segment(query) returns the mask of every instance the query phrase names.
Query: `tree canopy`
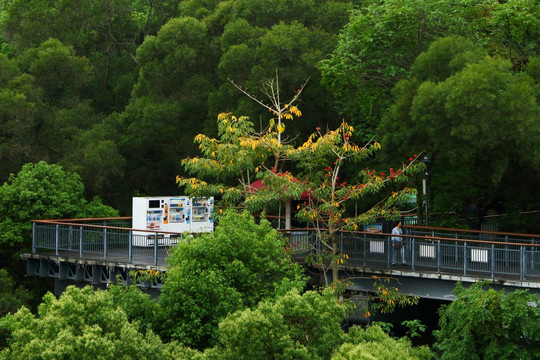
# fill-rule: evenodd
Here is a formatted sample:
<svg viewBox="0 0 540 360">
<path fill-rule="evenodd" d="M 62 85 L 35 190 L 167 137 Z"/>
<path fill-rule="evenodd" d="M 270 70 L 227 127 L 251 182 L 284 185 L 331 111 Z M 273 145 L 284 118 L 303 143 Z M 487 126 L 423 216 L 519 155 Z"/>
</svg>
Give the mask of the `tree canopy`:
<svg viewBox="0 0 540 360">
<path fill-rule="evenodd" d="M 36 164 L 26 164 L 18 174 L 12 174 L 9 180 L 0 187 L 0 227 L 1 231 L 0 242 L 9 245 L 23 243 L 30 244 L 32 224 L 30 220 L 45 219 L 55 219 L 85 217 L 95 217 L 118 216 L 117 211 L 108 206 L 102 204 L 100 198 L 95 198 L 90 204 L 83 196 L 84 186 L 78 174 L 64 171 L 59 165 L 50 165 L 45 162 L 40 162 Z"/>
<path fill-rule="evenodd" d="M 247 212 L 240 214 L 228 212 L 219 218 L 219 223 L 214 233 L 207 233 L 186 242 L 180 243 L 172 252 L 168 260 L 167 279 L 163 286 L 159 302 L 161 315 L 156 319 L 156 329 L 164 339 L 177 340 L 187 346 L 202 349 L 217 342 L 217 324 L 230 313 L 255 305 L 262 300 L 283 293 L 292 288 L 301 289 L 305 286 L 301 268 L 291 261 L 285 250 L 284 242 L 280 234 L 264 219 L 258 225 Z"/>
<path fill-rule="evenodd" d="M 439 330 L 434 333 L 437 339 L 435 346 L 441 353 L 441 359 L 473 359 L 486 358 L 509 359 L 532 359 L 540 357 L 540 332 L 539 321 L 540 313 L 538 305 L 539 297 L 524 290 L 517 290 L 506 294 L 502 291 L 498 291 L 488 288 L 487 284 L 476 283 L 467 288 L 459 283 L 454 290 L 456 298 L 451 304 L 440 309 Z"/>
<path fill-rule="evenodd" d="M 463 211 L 470 202 L 482 202 L 482 207 L 503 210 L 525 207 L 532 202 L 538 202 L 529 192 L 521 194 L 517 187 L 512 187 L 511 194 L 506 190 L 517 172 L 527 171 L 530 177 L 537 179 L 539 175 L 537 171 L 539 157 L 536 151 L 540 137 L 540 129 L 537 122 L 540 109 L 534 93 L 535 82 L 532 78 L 523 74 L 515 74 L 509 61 L 487 55 L 485 51 L 463 37 L 451 36 L 434 41 L 427 51 L 419 55 L 411 68 L 411 75 L 397 83 L 393 91 L 396 101 L 382 121 L 378 129 L 383 144 L 389 156 L 423 151 L 430 155 L 434 163 L 432 171 L 431 187 L 439 189 L 433 199 L 434 211 Z"/>
<path fill-rule="evenodd" d="M 90 359 L 166 359 L 167 349 L 159 337 L 150 331 L 142 332 L 137 323 L 130 323 L 125 312 L 114 304 L 112 297 L 107 291 L 95 291 L 89 286 L 81 290 L 71 285 L 58 299 L 50 293 L 44 296 L 43 301 L 38 310 L 38 315 L 33 315 L 25 306 L 14 314 L 0 319 L 0 329 L 7 333 L 9 345 L 0 350 L 0 359 L 44 359 L 67 358 Z"/>
</svg>

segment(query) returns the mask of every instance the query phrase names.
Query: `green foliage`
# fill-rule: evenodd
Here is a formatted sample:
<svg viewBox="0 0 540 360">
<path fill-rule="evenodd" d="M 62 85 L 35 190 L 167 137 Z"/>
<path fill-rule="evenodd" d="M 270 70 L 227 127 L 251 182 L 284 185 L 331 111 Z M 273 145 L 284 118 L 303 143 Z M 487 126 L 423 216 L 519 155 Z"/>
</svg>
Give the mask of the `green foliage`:
<svg viewBox="0 0 540 360">
<path fill-rule="evenodd" d="M 392 0 L 377 2 L 352 12 L 350 21 L 341 34 L 339 44 L 331 57 L 321 62 L 320 68 L 323 74 L 323 83 L 336 95 L 339 108 L 349 121 L 365 135 L 373 134 L 381 118 L 391 103 L 391 91 L 398 81 L 409 76 L 412 64 L 420 53 L 427 50 L 431 43 L 438 38 L 453 35 L 461 35 L 475 40 L 475 45 L 481 46 L 489 53 L 510 60 L 516 70 L 520 71 L 525 67 L 530 57 L 538 55 L 540 48 L 537 40 L 540 35 L 540 7 L 535 0 L 485 1 L 425 1 L 419 0 L 409 1 Z"/>
<path fill-rule="evenodd" d="M 401 323 L 403 325 L 407 327 L 408 328 L 407 333 L 408 337 L 412 339 L 415 337 L 417 337 L 421 336 L 420 332 L 421 333 L 425 332 L 426 328 L 427 328 L 426 325 L 421 324 L 420 320 L 417 319 L 413 320 L 406 320 Z"/>
<path fill-rule="evenodd" d="M 346 305 L 338 302 L 330 290 L 319 293 L 311 290 L 301 295 L 296 290 L 279 297 L 274 301 L 264 301 L 254 308 L 240 311 L 230 315 L 219 324 L 220 342 L 222 349 L 221 359 L 327 359 L 342 342 L 345 335 L 340 325 L 346 314 Z"/>
<path fill-rule="evenodd" d="M 128 321 L 132 323 L 137 322 L 141 330 L 151 329 L 154 317 L 157 310 L 157 300 L 151 299 L 149 295 L 144 293 L 141 289 L 133 285 L 128 286 L 116 285 L 111 285 L 108 290 L 114 304 L 125 312 L 127 317 Z"/>
<path fill-rule="evenodd" d="M 44 162 L 40 162 L 36 164 L 26 164 L 17 175 L 12 174 L 8 182 L 0 187 L 0 242 L 9 245 L 26 242 L 30 244 L 32 224 L 30 220 L 41 219 L 53 219 L 117 215 L 116 211 L 103 204 L 96 198 L 89 205 L 83 196 L 84 186 L 77 174 L 66 172 L 58 165 L 50 165 Z"/>
<path fill-rule="evenodd" d="M 540 300 L 537 295 L 520 290 L 516 290 L 508 294 L 488 288 L 485 283 L 474 283 L 467 290 L 459 283 L 455 289 L 456 300 L 450 304 L 440 309 L 439 330 L 434 333 L 437 339 L 435 348 L 441 352 L 441 359 L 537 359 L 540 355 L 540 311 L 538 305 Z"/>
<path fill-rule="evenodd" d="M 114 304 L 111 295 L 105 291 L 93 291 L 91 287 L 79 289 L 70 285 L 58 300 L 50 293 L 44 297 L 37 316 L 33 315 L 24 307 L 14 315 L 0 319 L 0 329 L 10 329 L 9 345 L 0 352 L 0 359 L 51 359 L 55 358 L 100 359 L 166 359 L 166 347 L 156 335 L 149 331 L 145 334 L 141 333 L 138 324 L 129 322 L 126 313 Z"/>
<path fill-rule="evenodd" d="M 381 278 L 374 276 L 376 280 L 373 284 L 374 291 L 370 296 L 371 301 L 370 304 L 370 309 L 375 312 L 379 312 L 382 314 L 393 313 L 397 308 L 401 308 L 409 306 L 417 305 L 419 300 L 419 296 L 412 296 L 407 294 L 401 293 L 397 287 L 389 286 L 385 285 L 390 283 L 390 278 Z"/>
<path fill-rule="evenodd" d="M 411 76 L 397 84 L 394 90 L 396 101 L 381 123 L 378 130 L 388 155 L 394 157 L 398 154 L 426 151 L 433 160 L 431 187 L 435 193 L 432 209 L 436 211 L 463 211 L 471 200 L 482 199 L 484 208 L 499 206 L 497 202 L 507 201 L 511 206 L 522 207 L 531 201 L 529 187 L 518 186 L 525 190 L 524 194 L 516 193 L 516 173 L 528 172 L 528 177 L 539 178 L 535 167 L 539 159 L 531 148 L 536 148 L 540 137 L 540 129 L 536 123 L 539 107 L 535 97 L 533 80 L 529 77 L 513 74 L 510 61 L 491 57 L 471 42 L 461 37 L 452 36 L 435 41 L 426 52 L 420 55 L 412 67 Z M 488 152 L 491 156 L 486 158 Z"/>
<path fill-rule="evenodd" d="M 159 299 L 160 312 L 155 325 L 164 339 L 178 340 L 186 345 L 201 349 L 215 344 L 217 340 L 217 324 L 228 314 L 257 304 L 260 300 L 268 298 L 292 288 L 301 288 L 305 285 L 300 267 L 292 263 L 285 251 L 282 236 L 264 219 L 257 225 L 248 213 L 237 214 L 233 212 L 228 212 L 221 217 L 215 232 L 201 235 L 188 242 L 181 243 L 172 251 L 169 261 L 166 281 L 162 288 L 162 293 Z"/>
<path fill-rule="evenodd" d="M 358 326 L 353 326 L 349 331 L 345 343 L 332 355 L 331 360 L 338 360 L 357 359 L 361 360 L 427 360 L 435 358 L 427 346 L 417 347 L 412 347 L 411 343 L 406 339 L 393 339 L 382 330 L 380 326 L 374 326 L 368 326 L 365 330 Z"/>
<path fill-rule="evenodd" d="M 0 269 L 0 318 L 8 313 L 13 313 L 18 310 L 21 305 L 25 305 L 30 299 L 30 295 L 28 291 L 21 286 L 15 284 L 12 278 L 9 274 L 6 269 Z M 1 343 L 0 347 L 3 346 Z"/>
</svg>

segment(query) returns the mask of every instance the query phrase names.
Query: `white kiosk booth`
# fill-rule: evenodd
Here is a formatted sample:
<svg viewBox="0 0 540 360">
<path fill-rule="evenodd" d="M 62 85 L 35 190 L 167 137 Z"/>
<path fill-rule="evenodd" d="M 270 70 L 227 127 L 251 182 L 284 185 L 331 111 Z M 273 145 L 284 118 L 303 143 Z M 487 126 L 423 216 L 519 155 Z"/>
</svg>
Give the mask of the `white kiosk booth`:
<svg viewBox="0 0 540 360">
<path fill-rule="evenodd" d="M 165 196 L 160 197 L 134 197 L 132 204 L 132 226 L 134 229 L 147 230 L 155 230 L 156 233 L 163 232 L 174 232 L 178 233 L 189 232 L 209 232 L 213 231 L 213 220 L 212 216 L 214 204 L 214 197 L 206 198 L 190 198 L 186 196 L 179 196 L 175 197 Z M 153 246 L 156 235 L 150 232 L 140 232 L 134 231 L 133 238 L 133 246 Z M 177 236 L 166 234 L 158 234 L 158 245 L 169 245 L 177 242 Z"/>
</svg>

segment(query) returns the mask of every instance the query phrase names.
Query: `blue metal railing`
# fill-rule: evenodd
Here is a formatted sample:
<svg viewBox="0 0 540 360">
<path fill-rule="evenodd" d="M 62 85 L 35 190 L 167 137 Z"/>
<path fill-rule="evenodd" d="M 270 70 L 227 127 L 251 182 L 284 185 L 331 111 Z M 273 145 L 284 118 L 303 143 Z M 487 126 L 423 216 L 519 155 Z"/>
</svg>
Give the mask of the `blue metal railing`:
<svg viewBox="0 0 540 360">
<path fill-rule="evenodd" d="M 135 262 L 142 263 L 149 263 L 153 265 L 164 264 L 169 252 L 169 248 L 177 243 L 183 235 L 179 233 L 132 229 L 128 226 L 132 225 L 124 220 L 117 222 L 112 217 L 107 223 L 99 222 L 87 223 L 76 220 L 60 221 L 33 221 L 33 229 L 32 250 L 34 254 L 39 250 L 45 250 L 54 251 L 55 255 L 74 256 L 81 258 L 99 259 L 131 263 Z"/>
<path fill-rule="evenodd" d="M 513 242 L 508 238 L 504 241 L 490 241 L 474 239 L 435 236 L 430 233 L 426 235 L 404 235 L 405 260 L 408 268 L 414 271 L 453 274 L 467 276 L 477 276 L 493 279 L 497 278 L 521 281 L 540 281 L 540 245 L 535 242 Z M 391 234 L 375 233 L 356 232 L 339 234 L 339 251 L 341 255 L 347 254 L 348 258 L 346 266 L 380 269 L 391 268 Z M 314 230 L 287 232 L 293 256 L 301 257 L 317 253 L 321 248 L 321 241 Z"/>
<path fill-rule="evenodd" d="M 479 276 L 492 279 L 499 278 L 517 280 L 540 281 L 540 236 L 530 235 L 495 233 L 476 233 L 462 230 L 406 226 L 406 234 L 404 234 L 405 258 L 408 268 L 418 272 L 448 273 L 469 276 Z M 41 220 L 33 222 L 33 252 L 42 251 L 54 252 L 56 256 L 68 256 L 144 264 L 164 265 L 170 247 L 176 244 L 183 235 L 178 233 L 131 229 L 124 218 L 116 220 L 112 218 L 89 224 L 79 220 L 59 221 Z M 390 269 L 391 257 L 391 234 L 359 232 L 344 232 L 338 234 L 339 252 L 348 256 L 346 266 L 382 269 Z M 311 230 L 284 231 L 289 239 L 289 244 L 294 256 L 301 258 L 306 255 L 319 253 L 324 247 L 316 232 Z"/>
</svg>

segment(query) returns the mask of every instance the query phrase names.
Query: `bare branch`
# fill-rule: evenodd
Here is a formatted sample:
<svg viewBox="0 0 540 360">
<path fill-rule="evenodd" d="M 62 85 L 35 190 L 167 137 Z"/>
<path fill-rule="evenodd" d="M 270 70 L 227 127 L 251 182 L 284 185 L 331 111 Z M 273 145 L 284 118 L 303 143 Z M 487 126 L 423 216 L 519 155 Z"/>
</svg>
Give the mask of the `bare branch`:
<svg viewBox="0 0 540 360">
<path fill-rule="evenodd" d="M 235 83 L 232 79 L 228 78 L 229 81 L 239 90 L 251 99 L 256 102 L 260 105 L 271 111 L 273 110 L 271 107 L 265 104 L 259 100 L 254 96 L 249 93 L 240 86 Z"/>
</svg>

